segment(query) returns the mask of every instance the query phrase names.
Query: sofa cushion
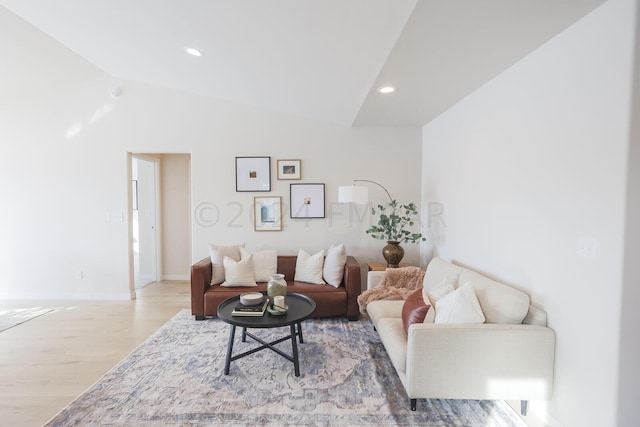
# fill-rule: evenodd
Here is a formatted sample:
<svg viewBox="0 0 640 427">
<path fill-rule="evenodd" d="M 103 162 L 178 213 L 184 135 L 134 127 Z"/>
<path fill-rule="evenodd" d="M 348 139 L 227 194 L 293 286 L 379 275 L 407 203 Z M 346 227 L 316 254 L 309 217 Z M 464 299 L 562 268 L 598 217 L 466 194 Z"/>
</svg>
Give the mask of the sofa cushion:
<svg viewBox="0 0 640 427">
<path fill-rule="evenodd" d="M 322 277 L 324 257 L 324 249 L 312 255 L 308 254 L 304 249 L 300 249 L 297 258 L 296 263 L 294 281 L 316 284 L 326 284 Z"/>
<path fill-rule="evenodd" d="M 429 290 L 427 291 L 423 286 L 422 290 L 423 294 L 423 299 L 426 301 L 430 301 L 431 306 L 436 306 L 437 301 L 443 297 L 449 294 L 455 290 L 454 283 L 444 278 L 441 282 Z"/>
<path fill-rule="evenodd" d="M 241 258 L 239 250 L 239 246 L 244 246 L 244 244 L 224 246 L 209 244 L 209 252 L 212 265 L 212 274 L 211 285 L 221 284 L 225 279 L 225 273 L 223 261 L 224 256 L 227 256 L 236 261 L 240 261 Z"/>
<path fill-rule="evenodd" d="M 545 311 L 530 304 L 529 307 L 528 312 L 524 319 L 522 323 L 525 324 L 543 326 L 547 326 L 547 316 Z"/>
<path fill-rule="evenodd" d="M 287 283 L 287 291 L 298 293 L 311 297 L 316 303 L 316 310 L 312 317 L 319 318 L 341 316 L 347 316 L 349 320 L 357 320 L 359 316 L 357 297 L 361 291 L 361 274 L 360 265 L 354 257 L 348 255 L 342 284 L 337 288 L 330 285 L 310 285 L 306 283 L 294 281 L 297 254 L 277 256 L 277 272 L 285 275 Z M 265 292 L 267 291 L 268 282 L 258 282 L 256 287 L 247 288 L 235 287 L 210 286 L 212 268 L 210 257 L 208 256 L 191 267 L 191 305 L 192 313 L 198 321 L 207 316 L 216 316 L 218 306 L 224 299 L 239 295 L 247 290 Z M 398 310 L 398 318 L 401 309 Z"/>
<path fill-rule="evenodd" d="M 455 290 L 453 282 L 450 282 L 448 278 L 443 278 L 440 283 L 433 287 L 428 291 L 423 287 L 422 290 L 422 295 L 425 302 L 429 302 L 432 308 L 428 311 L 426 315 L 423 323 L 435 323 L 435 316 L 437 309 L 436 305 L 436 301 L 447 295 Z"/>
<path fill-rule="evenodd" d="M 253 262 L 254 278 L 256 282 L 267 282 L 270 278 L 271 275 L 277 273 L 277 249 L 270 249 L 254 252 L 249 251 L 243 247 L 239 247 L 240 254 L 242 260 L 246 259 L 249 255 L 252 255 Z"/>
<path fill-rule="evenodd" d="M 248 257 L 240 261 L 236 261 L 226 255 L 223 260 L 223 264 L 225 269 L 225 281 L 219 286 L 228 287 L 256 287 L 257 285 L 254 278 L 253 263 L 253 255 L 249 253 Z"/>
<path fill-rule="evenodd" d="M 401 318 L 381 318 L 376 327 L 380 338 L 392 363 L 397 371 L 402 373 L 406 373 L 407 346 L 408 346 L 407 337 L 404 331 L 403 323 Z"/>
<path fill-rule="evenodd" d="M 512 324 L 518 324 L 522 323 L 529 309 L 530 299 L 528 295 L 521 291 L 505 284 L 493 280 L 469 270 L 464 270 L 460 275 L 458 282 L 459 284 L 470 282 L 473 287 L 485 317 L 487 323 Z"/>
<path fill-rule="evenodd" d="M 444 281 L 454 284 L 457 283 L 460 274 L 463 268 L 436 257 L 430 261 L 426 269 L 423 284 L 424 289 L 428 291 Z"/>
<path fill-rule="evenodd" d="M 455 323 L 459 324 L 476 323 L 485 323 L 485 318 L 480 305 L 473 289 L 472 285 L 468 282 L 454 291 L 439 299 L 436 304 L 435 323 Z"/>
<path fill-rule="evenodd" d="M 430 309 L 428 310 L 424 319 L 423 323 L 434 323 L 435 321 L 435 316 L 436 310 L 434 306 L 432 305 Z"/>
<path fill-rule="evenodd" d="M 423 298 L 422 289 L 418 289 L 411 294 L 404 302 L 402 310 L 402 317 L 405 333 L 408 333 L 409 326 L 415 323 L 423 323 L 430 308 L 430 304 L 427 304 Z"/>
<path fill-rule="evenodd" d="M 404 300 L 375 300 L 368 303 L 366 312 L 374 325 L 377 328 L 378 321 L 383 318 L 394 318 L 401 319 L 401 314 L 404 303 Z"/>
<path fill-rule="evenodd" d="M 324 262 L 323 269 L 323 278 L 326 283 L 334 287 L 340 286 L 343 278 L 345 265 L 347 256 L 346 249 L 344 244 L 336 246 L 331 245 L 327 252 Z"/>
</svg>

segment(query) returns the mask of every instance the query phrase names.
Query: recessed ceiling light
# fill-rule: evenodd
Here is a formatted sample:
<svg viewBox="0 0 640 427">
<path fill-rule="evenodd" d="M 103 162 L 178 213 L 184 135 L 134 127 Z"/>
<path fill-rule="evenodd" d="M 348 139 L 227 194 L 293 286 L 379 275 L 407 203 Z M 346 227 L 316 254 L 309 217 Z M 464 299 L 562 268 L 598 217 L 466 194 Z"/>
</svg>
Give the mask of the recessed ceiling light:
<svg viewBox="0 0 640 427">
<path fill-rule="evenodd" d="M 390 86 L 383 86 L 379 88 L 378 87 L 378 92 L 384 94 L 386 94 L 391 93 L 395 91 L 395 88 Z"/>
<path fill-rule="evenodd" d="M 202 52 L 197 49 L 189 47 L 185 47 L 185 51 L 191 55 L 198 57 L 200 57 L 203 55 Z"/>
</svg>

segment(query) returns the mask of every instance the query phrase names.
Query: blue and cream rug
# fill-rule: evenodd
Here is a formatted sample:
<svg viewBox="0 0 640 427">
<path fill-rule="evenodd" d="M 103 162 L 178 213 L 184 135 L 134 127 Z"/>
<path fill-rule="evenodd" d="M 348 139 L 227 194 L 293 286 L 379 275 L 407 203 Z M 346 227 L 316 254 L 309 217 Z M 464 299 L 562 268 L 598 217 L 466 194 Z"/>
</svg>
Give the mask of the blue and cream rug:
<svg viewBox="0 0 640 427">
<path fill-rule="evenodd" d="M 229 326 L 218 319 L 196 322 L 187 310 L 183 310 L 48 423 L 48 426 L 90 425 L 163 426 L 203 425 L 356 426 L 374 425 L 423 426 L 526 426 L 506 403 L 499 401 L 445 400 L 418 400 L 418 411 L 410 411 L 409 401 L 381 343 L 368 320 L 349 322 L 345 319 L 312 319 L 303 323 L 304 344 L 299 344 L 301 377 L 294 377 L 292 363 L 270 350 L 264 350 L 233 362 L 228 376 L 223 374 Z M 289 327 L 272 330 L 252 330 L 261 338 L 273 339 L 288 334 Z M 258 344 L 250 340 L 243 344 L 237 331 L 234 354 L 253 348 Z M 287 353 L 291 352 L 290 340 L 278 345 Z"/>
</svg>

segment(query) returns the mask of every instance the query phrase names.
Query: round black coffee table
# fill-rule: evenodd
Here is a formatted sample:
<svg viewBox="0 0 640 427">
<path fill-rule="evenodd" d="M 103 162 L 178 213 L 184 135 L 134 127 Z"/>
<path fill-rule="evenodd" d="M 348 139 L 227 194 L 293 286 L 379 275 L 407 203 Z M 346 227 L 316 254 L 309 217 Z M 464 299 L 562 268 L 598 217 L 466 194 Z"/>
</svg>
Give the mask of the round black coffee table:
<svg viewBox="0 0 640 427">
<path fill-rule="evenodd" d="M 304 343 L 301 326 L 301 322 L 311 317 L 316 308 L 316 302 L 304 295 L 295 293 L 286 293 L 287 312 L 283 315 L 274 316 L 267 311 L 263 316 L 233 316 L 231 313 L 239 302 L 239 296 L 229 298 L 220 303 L 217 310 L 217 316 L 223 321 L 230 324 L 231 328 L 228 343 L 225 365 L 224 374 L 228 376 L 231 362 L 259 351 L 268 348 L 290 361 L 294 364 L 295 377 L 300 375 L 296 336 L 300 343 Z M 274 328 L 290 326 L 290 334 L 271 342 L 266 342 L 248 331 L 247 328 Z M 246 342 L 246 336 L 251 338 L 262 345 L 238 355 L 232 356 L 236 327 L 242 327 L 242 341 Z M 287 354 L 274 346 L 291 338 L 292 348 L 292 355 Z"/>
</svg>

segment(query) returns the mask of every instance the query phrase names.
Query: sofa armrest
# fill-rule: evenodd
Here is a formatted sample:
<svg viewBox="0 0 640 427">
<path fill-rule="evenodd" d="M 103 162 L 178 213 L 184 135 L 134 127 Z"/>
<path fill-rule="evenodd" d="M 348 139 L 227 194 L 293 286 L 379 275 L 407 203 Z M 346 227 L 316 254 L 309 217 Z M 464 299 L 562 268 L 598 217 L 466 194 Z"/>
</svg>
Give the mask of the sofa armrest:
<svg viewBox="0 0 640 427">
<path fill-rule="evenodd" d="M 379 283 L 382 279 L 385 273 L 385 271 L 368 271 L 367 274 L 367 290 L 369 290 L 375 288 Z"/>
<path fill-rule="evenodd" d="M 555 335 L 553 330 L 544 326 L 504 324 L 413 324 L 408 331 L 406 374 L 407 391 L 410 396 L 432 398 L 481 399 L 549 400 L 552 392 L 555 345 Z"/>
<path fill-rule="evenodd" d="M 343 284 L 347 293 L 347 316 L 349 320 L 357 320 L 360 314 L 357 299 L 361 292 L 361 277 L 360 266 L 357 260 L 352 256 L 347 256 L 347 258 L 344 271 Z"/>
<path fill-rule="evenodd" d="M 212 266 L 211 259 L 208 257 L 192 265 L 191 270 L 191 305 L 192 315 L 195 315 L 197 320 L 202 320 L 204 317 L 204 296 L 206 289 L 210 286 L 212 275 Z"/>
</svg>

